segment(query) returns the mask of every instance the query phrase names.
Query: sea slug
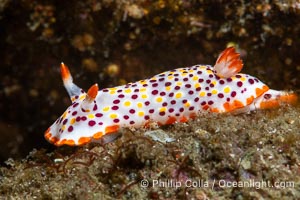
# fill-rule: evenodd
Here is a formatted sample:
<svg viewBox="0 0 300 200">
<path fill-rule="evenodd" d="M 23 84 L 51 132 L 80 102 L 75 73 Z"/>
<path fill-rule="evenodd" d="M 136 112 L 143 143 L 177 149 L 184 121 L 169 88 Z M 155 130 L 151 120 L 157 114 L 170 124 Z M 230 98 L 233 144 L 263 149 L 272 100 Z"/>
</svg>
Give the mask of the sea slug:
<svg viewBox="0 0 300 200">
<path fill-rule="evenodd" d="M 204 111 L 220 113 L 229 112 L 242 113 L 257 109 L 273 108 L 279 106 L 281 102 L 288 103 L 292 103 L 296 101 L 297 97 L 294 93 L 273 90 L 256 78 L 246 74 L 239 73 L 243 67 L 243 63 L 238 53 L 236 53 L 234 48 L 231 47 L 224 50 L 218 58 L 214 66 L 206 65 L 199 65 L 171 70 L 157 75 L 151 78 L 128 84 L 112 88 L 99 89 L 97 84 L 92 85 L 86 93 L 86 92 L 73 83 L 73 79 L 67 66 L 61 63 L 61 72 L 64 85 L 71 99 L 72 103 L 62 115 L 54 123 L 45 133 L 45 138 L 51 143 L 58 146 L 63 145 L 83 145 L 90 142 L 107 142 L 111 141 L 120 128 L 129 127 L 141 127 L 152 121 L 156 122 L 160 125 L 169 124 L 176 122 L 185 122 L 190 119 L 195 117 L 199 112 Z"/>
</svg>

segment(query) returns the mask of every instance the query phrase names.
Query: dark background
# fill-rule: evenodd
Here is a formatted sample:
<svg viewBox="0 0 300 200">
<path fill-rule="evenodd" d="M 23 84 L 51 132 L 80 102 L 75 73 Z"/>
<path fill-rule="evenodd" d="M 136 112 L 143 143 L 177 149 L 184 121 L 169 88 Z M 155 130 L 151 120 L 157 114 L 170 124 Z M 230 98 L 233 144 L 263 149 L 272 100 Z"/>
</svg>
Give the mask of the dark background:
<svg viewBox="0 0 300 200">
<path fill-rule="evenodd" d="M 56 148 L 47 143 L 43 136 L 45 130 L 59 117 L 71 102 L 63 86 L 59 72 L 59 65 L 62 61 L 69 66 L 76 83 L 85 90 L 96 81 L 103 88 L 118 85 L 148 77 L 165 70 L 197 64 L 214 64 L 218 54 L 230 44 L 236 45 L 244 61 L 243 73 L 248 73 L 259 78 L 272 88 L 299 91 L 300 79 L 300 58 L 299 54 L 300 38 L 300 5 L 294 0 L 284 4 L 280 1 L 261 2 L 227 1 L 174 1 L 170 0 L 144 1 L 91 0 L 83 1 L 40 1 L 32 0 L 16 1 L 9 0 L 0 2 L 0 114 L 0 162 L 10 157 L 18 158 L 23 157 L 34 148 L 45 148 L 49 150 Z"/>
</svg>

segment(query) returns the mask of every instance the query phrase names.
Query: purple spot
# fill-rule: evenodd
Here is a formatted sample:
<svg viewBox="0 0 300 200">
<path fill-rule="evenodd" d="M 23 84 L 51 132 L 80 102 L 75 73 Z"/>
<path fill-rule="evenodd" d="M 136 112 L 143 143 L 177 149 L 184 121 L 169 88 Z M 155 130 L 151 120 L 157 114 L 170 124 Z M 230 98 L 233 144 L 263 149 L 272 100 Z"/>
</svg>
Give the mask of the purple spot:
<svg viewBox="0 0 300 200">
<path fill-rule="evenodd" d="M 99 126 L 103 125 L 103 122 L 99 122 L 98 125 L 101 125 Z"/>
<path fill-rule="evenodd" d="M 157 95 L 158 94 L 158 90 L 153 90 L 152 93 L 153 95 Z"/>
<path fill-rule="evenodd" d="M 151 83 L 156 82 L 156 80 L 150 80 Z"/>
<path fill-rule="evenodd" d="M 151 109 L 150 108 L 149 113 L 153 114 L 151 113 L 154 113 L 154 109 Z"/>
<path fill-rule="evenodd" d="M 134 121 L 131 121 L 129 122 L 131 125 L 135 123 Z"/>
<path fill-rule="evenodd" d="M 118 92 L 116 93 L 119 93 L 123 91 L 120 89 L 116 91 Z"/>
<path fill-rule="evenodd" d="M 68 119 L 64 119 L 63 124 L 64 125 L 67 123 Z"/>
<path fill-rule="evenodd" d="M 167 82 L 166 81 L 165 86 L 170 86 L 171 84 L 171 82 Z"/>
<path fill-rule="evenodd" d="M 205 80 L 201 78 L 197 81 L 200 83 L 204 81 Z"/>
<path fill-rule="evenodd" d="M 184 82 L 188 81 L 188 78 L 184 78 L 183 81 L 186 81 Z"/>
<path fill-rule="evenodd" d="M 118 110 L 120 108 L 117 106 L 112 106 L 112 110 Z"/>
<path fill-rule="evenodd" d="M 225 96 L 221 93 L 219 93 L 218 96 L 219 98 L 223 98 Z"/>
<path fill-rule="evenodd" d="M 209 90 L 209 87 L 205 87 L 205 90 Z"/>
<path fill-rule="evenodd" d="M 126 96 L 123 94 L 118 95 L 119 98 L 124 98 Z"/>
<path fill-rule="evenodd" d="M 79 115 L 77 118 L 76 116 L 76 120 L 78 123 L 81 119 L 81 117 Z"/>
<path fill-rule="evenodd" d="M 168 105 L 167 102 L 165 102 L 161 105 L 163 106 L 167 106 Z"/>
<path fill-rule="evenodd" d="M 120 102 L 120 100 L 117 99 L 112 102 L 115 104 L 121 103 Z"/>
<path fill-rule="evenodd" d="M 211 83 L 211 80 L 209 79 L 207 80 L 206 81 L 207 84 Z"/>
<path fill-rule="evenodd" d="M 81 118 L 82 122 L 83 121 L 87 120 L 87 118 L 88 117 L 84 116 L 82 117 Z"/>
<path fill-rule="evenodd" d="M 80 103 L 75 103 L 73 106 L 73 108 L 77 107 L 79 104 Z"/>
<path fill-rule="evenodd" d="M 220 84 L 224 84 L 226 82 L 224 80 L 220 80 L 219 82 Z"/>
<path fill-rule="evenodd" d="M 194 110 L 194 106 L 191 106 L 189 109 L 190 111 Z"/>
<path fill-rule="evenodd" d="M 96 111 L 97 109 L 97 104 L 95 104 L 93 108 L 93 111 Z"/>
<path fill-rule="evenodd" d="M 139 92 L 139 89 L 135 89 L 134 92 Z"/>
<path fill-rule="evenodd" d="M 211 83 L 209 86 L 212 87 L 214 87 L 214 84 Z"/>
<path fill-rule="evenodd" d="M 235 97 L 236 96 L 236 92 L 234 91 L 232 92 L 231 93 L 231 97 Z"/>
<path fill-rule="evenodd" d="M 192 76 L 193 78 L 193 74 L 189 74 L 190 79 Z"/>
<path fill-rule="evenodd" d="M 197 87 L 196 90 L 197 91 L 201 91 L 201 87 Z"/>
<path fill-rule="evenodd" d="M 150 105 L 150 103 L 151 102 L 147 101 L 145 103 L 146 106 Z"/>
<path fill-rule="evenodd" d="M 198 71 L 197 74 L 200 74 L 198 75 L 202 74 L 202 71 Z"/>
<path fill-rule="evenodd" d="M 185 87 L 187 88 L 191 88 L 191 84 L 186 84 Z"/>
<path fill-rule="evenodd" d="M 214 102 L 210 100 L 209 102 L 208 100 L 208 105 L 212 105 L 213 103 Z"/>
<path fill-rule="evenodd" d="M 128 115 L 124 115 L 123 117 L 126 121 L 127 119 L 128 121 L 129 117 Z"/>
<path fill-rule="evenodd" d="M 129 113 L 134 114 L 135 112 L 135 110 L 134 109 L 130 109 L 129 112 Z"/>
<path fill-rule="evenodd" d="M 110 90 L 106 89 L 101 90 L 104 92 L 108 92 Z"/>
<path fill-rule="evenodd" d="M 270 94 L 264 94 L 264 98 L 266 99 L 270 99 L 272 95 Z"/>
<path fill-rule="evenodd" d="M 73 131 L 73 127 L 71 126 L 68 127 L 68 132 L 72 132 Z"/>
<path fill-rule="evenodd" d="M 227 99 L 226 97 L 226 101 L 229 102 L 230 100 L 229 96 Z"/>
<path fill-rule="evenodd" d="M 230 78 L 225 79 L 229 82 L 231 82 L 233 80 Z"/>
<path fill-rule="evenodd" d="M 113 122 L 115 123 L 119 123 L 120 120 L 118 119 L 114 119 Z"/>
<path fill-rule="evenodd" d="M 154 83 L 153 85 L 152 83 L 152 87 L 157 87 L 158 85 L 158 83 Z"/>
<path fill-rule="evenodd" d="M 173 89 L 178 90 L 180 89 L 180 86 L 174 86 L 176 87 Z"/>
<path fill-rule="evenodd" d="M 240 81 L 238 81 L 237 84 L 238 87 L 242 87 L 243 83 Z"/>
<path fill-rule="evenodd" d="M 133 94 L 131 98 L 133 99 L 137 99 L 138 95 L 135 94 L 134 96 Z"/>
<path fill-rule="evenodd" d="M 75 116 L 77 113 L 77 111 L 74 111 L 72 114 L 72 116 Z"/>
<path fill-rule="evenodd" d="M 196 102 L 198 102 L 200 98 L 198 97 L 197 97 L 193 100 Z"/>
<path fill-rule="evenodd" d="M 159 112 L 160 117 L 161 116 L 164 116 L 165 114 L 164 110 L 163 112 Z"/>
<path fill-rule="evenodd" d="M 96 113 L 95 116 L 100 118 L 101 117 L 104 115 L 101 113 Z"/>
<path fill-rule="evenodd" d="M 92 120 L 88 122 L 88 123 L 89 126 L 93 126 L 97 123 L 93 120 Z"/>
<path fill-rule="evenodd" d="M 174 79 L 175 82 L 180 80 L 177 78 Z"/>
<path fill-rule="evenodd" d="M 179 112 L 183 112 L 184 110 L 184 108 L 180 108 L 179 111 Z"/>
<path fill-rule="evenodd" d="M 202 106 L 206 104 L 206 101 L 204 101 L 202 102 L 201 103 Z"/>
<path fill-rule="evenodd" d="M 175 100 L 171 100 L 171 102 L 169 102 L 173 105 L 177 103 L 176 102 Z"/>
<path fill-rule="evenodd" d="M 211 96 L 212 94 L 211 93 L 207 93 L 207 96 Z"/>
<path fill-rule="evenodd" d="M 160 95 L 161 96 L 165 96 L 167 94 L 165 92 L 161 92 Z"/>
<path fill-rule="evenodd" d="M 171 108 L 169 110 L 170 113 L 174 112 L 174 110 L 175 109 Z"/>
<path fill-rule="evenodd" d="M 149 120 L 151 118 L 147 115 L 145 116 L 144 117 L 145 120 Z"/>
<path fill-rule="evenodd" d="M 164 81 L 164 78 L 160 78 L 158 79 L 160 82 Z"/>
<path fill-rule="evenodd" d="M 253 79 L 249 79 L 248 81 L 250 84 L 254 84 L 254 80 Z"/>
<path fill-rule="evenodd" d="M 141 86 L 146 87 L 148 86 L 148 84 L 144 84 Z"/>
<path fill-rule="evenodd" d="M 194 91 L 191 90 L 187 93 L 191 95 L 194 94 Z"/>
<path fill-rule="evenodd" d="M 209 78 L 213 78 L 213 75 L 211 74 L 209 74 Z"/>
</svg>

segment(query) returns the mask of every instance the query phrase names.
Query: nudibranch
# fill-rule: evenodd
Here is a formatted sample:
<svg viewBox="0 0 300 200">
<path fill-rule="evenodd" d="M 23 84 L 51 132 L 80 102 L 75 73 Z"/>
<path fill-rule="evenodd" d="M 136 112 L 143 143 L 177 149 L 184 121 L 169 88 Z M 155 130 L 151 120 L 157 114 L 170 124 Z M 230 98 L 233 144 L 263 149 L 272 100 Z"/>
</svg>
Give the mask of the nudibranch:
<svg viewBox="0 0 300 200">
<path fill-rule="evenodd" d="M 197 65 L 190 67 L 176 69 L 156 75 L 151 78 L 128 84 L 112 88 L 99 89 L 97 84 L 92 85 L 86 92 L 73 83 L 73 79 L 67 66 L 61 63 L 61 73 L 64 85 L 71 99 L 72 103 L 62 115 L 54 123 L 45 133 L 45 138 L 51 143 L 58 146 L 63 145 L 83 145 L 90 142 L 108 142 L 112 137 L 116 133 L 122 128 L 127 127 L 140 127 L 144 126 L 150 122 L 155 122 L 160 125 L 171 124 L 177 122 L 185 122 L 194 117 L 201 111 L 216 112 L 216 113 L 233 112 L 237 113 L 248 112 L 257 109 L 273 108 L 279 106 L 282 102 L 287 103 L 292 103 L 296 101 L 297 97 L 294 93 L 273 90 L 256 78 L 246 74 L 239 73 L 243 67 L 243 63 L 238 53 L 236 53 L 234 48 L 231 47 L 224 50 L 219 56 L 214 66 L 206 65 Z"/>
</svg>

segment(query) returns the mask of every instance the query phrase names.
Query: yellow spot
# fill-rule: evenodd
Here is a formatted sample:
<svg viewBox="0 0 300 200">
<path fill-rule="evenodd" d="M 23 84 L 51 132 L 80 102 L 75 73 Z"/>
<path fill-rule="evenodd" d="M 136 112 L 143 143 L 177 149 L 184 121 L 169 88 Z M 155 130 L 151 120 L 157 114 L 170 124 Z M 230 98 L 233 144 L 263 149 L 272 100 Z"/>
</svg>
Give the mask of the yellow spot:
<svg viewBox="0 0 300 200">
<path fill-rule="evenodd" d="M 215 89 L 214 89 L 210 92 L 213 94 L 217 94 L 219 92 Z"/>
<path fill-rule="evenodd" d="M 110 107 L 108 106 L 107 106 L 103 108 L 104 113 L 105 112 L 109 111 Z"/>
<path fill-rule="evenodd" d="M 186 107 L 190 107 L 190 102 L 187 102 L 183 105 Z"/>
<path fill-rule="evenodd" d="M 158 103 L 162 102 L 163 98 L 162 100 L 162 97 L 157 97 L 156 100 Z"/>
<path fill-rule="evenodd" d="M 88 118 L 93 119 L 95 117 L 94 114 L 90 114 L 86 116 L 88 116 Z"/>
<path fill-rule="evenodd" d="M 198 76 L 194 76 L 192 79 L 194 81 L 196 81 L 200 78 Z"/>
<path fill-rule="evenodd" d="M 65 130 L 66 126 L 64 125 L 60 128 L 63 130 Z"/>
<path fill-rule="evenodd" d="M 144 116 L 144 112 L 143 111 L 139 111 L 138 114 L 139 118 L 140 117 Z"/>
<path fill-rule="evenodd" d="M 67 115 L 67 112 L 64 112 L 62 116 L 63 119 L 65 119 Z"/>
<path fill-rule="evenodd" d="M 194 70 L 192 69 L 190 69 L 189 72 L 190 73 L 194 72 Z"/>
<path fill-rule="evenodd" d="M 246 81 L 246 78 L 245 77 L 241 77 L 240 79 L 242 82 Z"/>
<path fill-rule="evenodd" d="M 165 87 L 166 92 L 167 91 L 170 91 L 171 87 L 169 86 Z"/>
<path fill-rule="evenodd" d="M 230 87 L 226 86 L 224 89 L 224 93 L 229 93 L 230 91 Z"/>
<path fill-rule="evenodd" d="M 197 88 L 201 87 L 200 83 L 195 83 L 194 87 Z"/>
<path fill-rule="evenodd" d="M 177 87 L 178 86 L 181 86 L 182 84 L 182 82 L 176 82 Z"/>
<path fill-rule="evenodd" d="M 202 91 L 203 92 L 200 92 L 199 96 L 203 97 L 206 96 L 206 92 Z"/>
<path fill-rule="evenodd" d="M 159 110 L 159 112 L 164 112 L 168 109 L 165 107 L 161 107 Z"/>
<path fill-rule="evenodd" d="M 138 81 L 142 84 L 146 83 L 146 80 L 145 80 Z"/>
<path fill-rule="evenodd" d="M 87 94 L 83 94 L 81 95 L 80 95 L 79 99 L 81 100 L 85 99 L 86 95 Z"/>
<path fill-rule="evenodd" d="M 142 94 L 141 96 L 144 100 L 145 99 L 148 97 L 146 94 Z"/>
<path fill-rule="evenodd" d="M 214 85 L 216 85 L 216 81 L 214 81 L 210 82 Z"/>
<path fill-rule="evenodd" d="M 182 96 L 182 94 L 183 93 L 179 92 L 175 94 L 176 99 L 177 98 L 181 98 Z"/>
<path fill-rule="evenodd" d="M 145 92 L 146 90 L 146 88 L 142 88 L 141 87 L 140 92 Z"/>
<path fill-rule="evenodd" d="M 118 115 L 114 113 L 112 113 L 111 115 L 110 113 L 110 118 L 114 119 L 118 117 Z"/>
<path fill-rule="evenodd" d="M 175 76 L 168 76 L 168 80 L 172 80 L 174 77 Z"/>
<path fill-rule="evenodd" d="M 114 90 L 110 90 L 109 94 L 110 93 L 111 94 L 115 94 L 117 92 Z"/>
<path fill-rule="evenodd" d="M 70 122 L 71 125 L 73 125 L 76 121 L 75 117 L 74 119 L 73 117 Z"/>
<path fill-rule="evenodd" d="M 206 70 L 206 73 L 209 74 L 213 74 L 212 70 Z"/>
<path fill-rule="evenodd" d="M 131 102 L 129 101 L 125 101 L 124 103 L 124 107 L 125 106 L 127 107 L 131 105 Z"/>
<path fill-rule="evenodd" d="M 71 99 L 72 103 L 75 99 L 75 97 L 72 97 Z"/>
<path fill-rule="evenodd" d="M 236 77 L 232 76 L 234 77 L 231 77 L 232 80 L 236 80 Z"/>
<path fill-rule="evenodd" d="M 206 69 L 208 67 L 204 66 L 200 66 L 199 69 Z"/>
<path fill-rule="evenodd" d="M 138 108 L 142 108 L 143 106 L 144 105 L 140 102 L 138 102 L 137 105 Z"/>
<path fill-rule="evenodd" d="M 149 80 L 156 80 L 158 79 L 154 77 Z"/>
<path fill-rule="evenodd" d="M 182 73 L 182 74 L 180 75 L 184 77 L 188 75 L 188 73 Z"/>
<path fill-rule="evenodd" d="M 127 88 L 129 89 L 125 89 L 124 92 L 127 93 L 131 93 L 131 89 Z"/>
</svg>

